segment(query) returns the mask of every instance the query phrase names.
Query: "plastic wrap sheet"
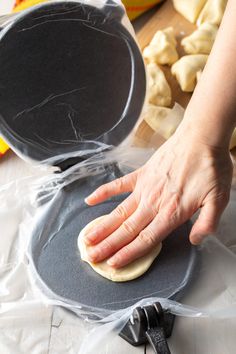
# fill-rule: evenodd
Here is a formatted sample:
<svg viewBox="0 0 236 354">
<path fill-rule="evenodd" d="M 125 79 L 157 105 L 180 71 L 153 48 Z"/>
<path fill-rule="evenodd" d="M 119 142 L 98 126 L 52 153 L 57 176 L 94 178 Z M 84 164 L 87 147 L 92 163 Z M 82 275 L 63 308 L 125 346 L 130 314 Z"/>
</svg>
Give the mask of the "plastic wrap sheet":
<svg viewBox="0 0 236 354">
<path fill-rule="evenodd" d="M 79 353 L 83 354 L 126 353 L 143 353 L 143 348 L 132 348 L 117 335 L 128 319 L 134 307 L 151 303 L 159 300 L 165 308 L 177 315 L 176 327 L 170 340 L 170 345 L 173 353 L 196 353 L 233 354 L 235 350 L 233 331 L 236 315 L 236 282 L 235 278 L 236 258 L 235 216 L 236 198 L 235 191 L 232 191 L 231 201 L 222 219 L 217 237 L 211 237 L 200 247 L 201 261 L 198 267 L 198 275 L 185 297 L 180 303 L 148 294 L 133 306 L 119 311 L 99 310 L 95 307 L 85 308 L 82 303 L 74 304 L 64 302 L 41 289 L 38 283 L 36 274 L 33 268 L 30 254 L 31 236 L 44 210 L 50 207 L 50 203 L 60 194 L 62 190 L 81 180 L 92 178 L 100 180 L 107 176 L 109 166 L 118 168 L 120 174 L 124 174 L 142 165 L 151 155 L 153 151 L 127 147 L 126 144 L 110 151 L 110 145 L 105 142 L 89 141 L 84 137 L 76 140 L 77 148 L 87 142 L 87 148 L 82 151 L 78 150 L 49 158 L 46 162 L 50 165 L 76 157 L 87 156 L 92 152 L 94 156 L 76 164 L 61 173 L 44 172 L 45 176 L 41 178 L 28 177 L 0 187 L 0 352 L 6 354 Z M 100 0 L 82 2 L 100 7 L 107 6 L 110 10 L 122 6 L 120 1 L 113 2 Z M 54 100 L 54 95 L 38 102 L 38 106 L 28 107 L 17 116 L 16 120 L 23 114 L 31 112 Z M 125 15 L 122 20 L 129 33 L 134 34 Z M 40 146 L 47 149 L 51 142 L 43 141 Z M 69 118 L 71 134 L 75 134 L 73 123 Z M 29 145 L 20 152 L 27 153 L 31 145 L 28 140 Z M 57 230 L 62 228 L 65 221 L 61 220 Z M 0 89 L 4 89 L 4 83 L 0 83 Z M 57 141 L 61 145 L 63 141 Z"/>
<path fill-rule="evenodd" d="M 59 165 L 66 159 L 73 163 L 120 144 L 133 128 L 140 115 L 145 97 L 146 85 L 144 63 L 131 26 L 121 1 L 117 0 L 56 0 L 42 3 L 19 13 L 2 18 L 0 37 L 0 80 L 0 132 L 8 143 L 22 158 L 47 162 L 53 165 Z M 24 56 L 19 55 L 23 50 Z"/>
<path fill-rule="evenodd" d="M 54 354 L 59 343 L 61 352 L 72 353 L 108 353 L 122 353 L 121 349 L 114 349 L 114 342 L 118 342 L 121 348 L 129 348 L 128 344 L 123 342 L 117 335 L 128 319 L 136 305 L 145 305 L 157 300 L 161 301 L 162 305 L 173 313 L 177 315 L 176 328 L 170 341 L 173 353 L 179 353 L 181 346 L 192 353 L 203 353 L 203 343 L 207 348 L 206 353 L 212 352 L 217 353 L 234 353 L 232 329 L 235 325 L 236 309 L 236 282 L 235 278 L 236 260 L 235 214 L 236 202 L 236 191 L 232 190 L 231 201 L 223 216 L 217 236 L 208 238 L 201 247 L 201 260 L 199 264 L 198 275 L 185 297 L 180 303 L 156 297 L 148 296 L 131 307 L 118 311 L 104 311 L 103 317 L 99 309 L 100 320 L 92 320 L 91 314 L 96 314 L 96 308 L 84 311 L 83 304 L 67 304 L 45 294 L 39 287 L 33 272 L 28 252 L 31 239 L 31 233 L 43 208 L 66 186 L 76 180 L 93 175 L 103 175 L 106 171 L 105 165 L 116 161 L 121 172 L 126 172 L 143 164 L 152 152 L 134 148 L 126 149 L 119 148 L 112 152 L 108 152 L 79 164 L 60 174 L 49 174 L 39 179 L 29 177 L 1 187 L 0 194 L 0 223 L 1 227 L 0 248 L 0 327 L 4 329 L 0 334 L 3 338 L 0 342 L 4 353 L 43 353 L 46 345 Z M 78 323 L 80 329 L 79 338 L 75 339 L 75 333 L 70 328 Z M 59 319 L 55 319 L 55 306 L 62 306 L 61 312 L 56 312 Z M 227 339 L 227 348 L 225 348 L 225 342 L 218 337 L 219 332 Z M 68 309 L 74 311 L 78 316 L 67 313 Z M 185 333 L 188 333 L 190 339 L 186 338 Z M 67 336 L 67 340 L 63 341 L 63 336 Z M 59 338 L 56 334 L 61 333 Z"/>
</svg>

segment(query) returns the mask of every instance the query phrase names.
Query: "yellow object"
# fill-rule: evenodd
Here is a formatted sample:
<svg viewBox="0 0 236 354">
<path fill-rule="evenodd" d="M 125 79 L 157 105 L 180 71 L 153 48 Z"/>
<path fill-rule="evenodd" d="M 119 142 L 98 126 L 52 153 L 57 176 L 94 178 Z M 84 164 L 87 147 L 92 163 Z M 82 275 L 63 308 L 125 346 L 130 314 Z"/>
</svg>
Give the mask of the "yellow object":
<svg viewBox="0 0 236 354">
<path fill-rule="evenodd" d="M 4 141 L 1 137 L 0 140 L 0 157 L 6 153 L 9 149 L 9 147 Z"/>
<path fill-rule="evenodd" d="M 31 6 L 33 6 L 43 2 L 45 2 L 48 0 L 18 0 L 16 3 L 16 5 L 13 11 L 14 12 L 18 12 L 23 10 Z"/>
<path fill-rule="evenodd" d="M 126 8 L 128 15 L 131 21 L 132 20 L 134 19 L 146 11 L 150 9 L 156 5 L 157 4 L 163 1 L 164 0 L 125 0 L 121 1 L 123 2 Z"/>
<path fill-rule="evenodd" d="M 157 4 L 163 1 L 164 0 L 123 0 L 123 2 L 126 8 L 130 20 L 132 20 L 140 15 L 144 12 L 150 9 L 156 5 Z M 47 1 L 48 0 L 18 0 L 14 9 L 14 13 L 25 9 L 31 6 Z"/>
</svg>

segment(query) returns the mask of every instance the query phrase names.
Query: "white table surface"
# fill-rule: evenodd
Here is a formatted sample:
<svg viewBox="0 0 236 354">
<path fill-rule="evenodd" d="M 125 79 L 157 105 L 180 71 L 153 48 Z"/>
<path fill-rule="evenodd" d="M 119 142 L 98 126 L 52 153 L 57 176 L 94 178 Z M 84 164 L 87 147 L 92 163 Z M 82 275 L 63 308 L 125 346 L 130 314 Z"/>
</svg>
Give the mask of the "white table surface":
<svg viewBox="0 0 236 354">
<path fill-rule="evenodd" d="M 78 352 L 81 343 L 87 333 L 87 326 L 73 314 L 61 308 L 48 306 L 39 303 L 34 309 L 33 313 L 26 309 L 13 309 L 9 312 L 9 316 L 0 314 L 0 353 L 9 354 L 73 354 Z M 220 321 L 211 319 L 178 318 L 176 322 L 175 329 L 169 343 L 173 354 L 234 354 L 235 350 L 232 347 L 236 323 L 235 319 Z M 0 159 L 0 186 L 25 176 L 38 175 L 39 171 L 37 167 L 25 162 L 14 154 L 11 150 L 4 157 Z M 111 336 L 111 339 L 107 338 L 103 348 L 97 348 L 96 354 L 124 354 L 129 353 L 140 354 L 144 352 L 144 348 L 133 348 L 117 336 Z M 230 226 L 234 230 L 233 217 L 234 211 L 230 206 L 226 218 L 226 222 L 230 219 Z M 202 278 L 202 283 L 204 287 L 207 283 L 207 279 Z M 21 321 L 16 321 L 18 310 L 20 314 Z M 152 353 L 152 349 L 148 348 L 147 353 Z"/>
</svg>

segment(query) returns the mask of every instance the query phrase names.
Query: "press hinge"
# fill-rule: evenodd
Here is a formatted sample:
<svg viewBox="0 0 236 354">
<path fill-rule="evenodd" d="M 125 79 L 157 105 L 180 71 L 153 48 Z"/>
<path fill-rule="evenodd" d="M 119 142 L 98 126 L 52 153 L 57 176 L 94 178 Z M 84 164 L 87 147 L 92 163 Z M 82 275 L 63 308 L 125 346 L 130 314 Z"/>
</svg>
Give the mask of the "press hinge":
<svg viewBox="0 0 236 354">
<path fill-rule="evenodd" d="M 150 343 L 153 349 L 155 354 L 171 354 L 168 345 L 167 340 L 171 335 L 174 323 L 175 316 L 168 311 L 163 309 L 161 304 L 157 302 L 151 305 L 143 307 L 137 307 L 133 312 L 130 319 L 126 324 L 121 331 L 119 335 L 133 346 L 137 346 L 142 345 L 148 342 Z"/>
</svg>

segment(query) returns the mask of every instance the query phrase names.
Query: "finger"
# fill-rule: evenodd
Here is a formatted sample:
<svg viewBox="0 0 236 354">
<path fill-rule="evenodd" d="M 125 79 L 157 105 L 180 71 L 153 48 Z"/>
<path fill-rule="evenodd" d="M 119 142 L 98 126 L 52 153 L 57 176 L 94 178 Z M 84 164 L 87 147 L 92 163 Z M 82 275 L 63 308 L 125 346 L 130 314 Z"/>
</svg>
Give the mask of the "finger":
<svg viewBox="0 0 236 354">
<path fill-rule="evenodd" d="M 99 262 L 112 256 L 114 253 L 134 240 L 141 230 L 152 220 L 153 216 L 148 210 L 144 210 L 143 208 L 139 207 L 128 219 L 124 221 L 122 225 L 112 234 L 102 241 L 102 242 L 95 246 L 88 252 L 89 260 L 93 262 Z"/>
<path fill-rule="evenodd" d="M 223 212 L 227 204 L 227 199 L 223 200 L 221 200 L 221 203 L 211 202 L 206 203 L 202 208 L 201 210 L 198 218 L 194 224 L 191 231 L 189 238 L 191 243 L 194 245 L 200 244 L 205 237 L 210 234 L 214 233 L 217 229 L 220 219 L 221 215 Z"/>
<path fill-rule="evenodd" d="M 119 268 L 124 266 L 143 256 L 149 252 L 159 243 L 175 229 L 184 222 L 181 218 L 177 218 L 175 215 L 169 219 L 168 214 L 163 212 L 158 214 L 153 220 L 144 230 L 140 232 L 137 238 L 119 251 L 112 257 L 108 260 L 108 264 L 116 268 Z"/>
<path fill-rule="evenodd" d="M 108 215 L 104 216 L 104 218 L 97 225 L 93 227 L 84 235 L 84 239 L 87 245 L 94 245 L 102 241 L 119 227 L 128 217 L 134 213 L 137 208 L 137 203 L 133 193 L 129 196 L 120 204 Z"/>
<path fill-rule="evenodd" d="M 134 188 L 136 181 L 137 175 L 137 171 L 136 171 L 124 176 L 119 178 L 113 181 L 108 183 L 101 186 L 85 199 L 85 202 L 89 205 L 94 205 L 100 203 L 113 196 L 118 195 L 123 193 L 132 192 Z"/>
</svg>

